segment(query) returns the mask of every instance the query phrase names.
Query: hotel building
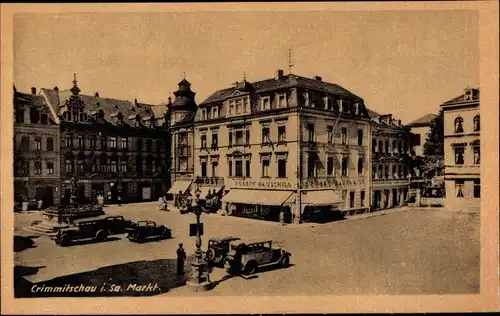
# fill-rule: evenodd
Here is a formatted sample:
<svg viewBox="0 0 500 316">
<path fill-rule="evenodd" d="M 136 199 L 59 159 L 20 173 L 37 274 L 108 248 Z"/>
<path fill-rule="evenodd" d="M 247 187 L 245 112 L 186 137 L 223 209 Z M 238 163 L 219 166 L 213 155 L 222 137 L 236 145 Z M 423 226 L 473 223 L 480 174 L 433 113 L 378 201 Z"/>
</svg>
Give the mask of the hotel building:
<svg viewBox="0 0 500 316">
<path fill-rule="evenodd" d="M 444 144 L 445 184 L 446 195 L 445 200 L 445 207 L 452 209 L 459 209 L 471 207 L 478 208 L 480 204 L 481 185 L 480 180 L 480 99 L 479 89 L 474 89 L 466 88 L 464 94 L 446 102 L 441 105 L 444 117 Z"/>
<path fill-rule="evenodd" d="M 171 123 L 174 182 L 170 193 L 186 192 L 193 188 L 192 180 L 197 178 L 201 184 L 202 196 L 214 190 L 223 194 L 222 202 L 233 215 L 278 220 L 280 210 L 285 209 L 285 221 L 296 223 L 314 218 L 316 213 L 337 210 L 349 213 L 362 212 L 371 209 L 371 131 L 402 130 L 391 119 L 379 121 L 379 116 L 365 107 L 363 99 L 338 85 L 323 81 L 321 77 L 307 78 L 291 74 L 285 76 L 282 70 L 278 70 L 274 78 L 250 83 L 244 80 L 227 89 L 216 91 L 200 104 L 196 105 L 189 83 L 183 80 L 179 85 L 175 101 L 170 105 L 172 118 Z M 376 187 L 383 189 L 390 188 L 392 193 L 392 185 L 379 182 Z M 395 132 L 389 135 L 395 139 L 399 134 Z M 381 139 L 389 136 L 379 134 Z"/>
</svg>

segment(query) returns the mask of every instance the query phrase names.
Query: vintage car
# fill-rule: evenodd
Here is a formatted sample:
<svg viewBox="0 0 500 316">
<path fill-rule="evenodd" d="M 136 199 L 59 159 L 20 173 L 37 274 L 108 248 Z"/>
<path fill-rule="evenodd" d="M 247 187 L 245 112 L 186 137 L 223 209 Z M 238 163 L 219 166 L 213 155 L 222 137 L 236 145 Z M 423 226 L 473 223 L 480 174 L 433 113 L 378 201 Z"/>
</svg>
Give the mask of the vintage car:
<svg viewBox="0 0 500 316">
<path fill-rule="evenodd" d="M 126 228 L 127 238 L 132 242 L 143 242 L 147 240 L 156 239 L 167 239 L 172 237 L 171 230 L 164 225 L 158 225 L 153 221 L 138 221 L 137 223 L 133 223 L 129 228 Z"/>
<path fill-rule="evenodd" d="M 109 235 L 124 233 L 128 221 L 124 220 L 122 216 L 113 216 L 105 217 L 101 216 L 92 218 L 82 219 L 74 221 L 72 226 L 60 229 L 54 238 L 57 245 L 62 246 L 67 246 L 76 241 L 90 240 L 99 241 L 105 241 Z"/>
<path fill-rule="evenodd" d="M 223 259 L 225 258 L 229 251 L 230 246 L 230 242 L 235 241 L 241 239 L 237 237 L 227 237 L 217 237 L 209 239 L 208 244 L 208 248 L 206 254 L 207 259 L 216 265 L 223 264 Z"/>
<path fill-rule="evenodd" d="M 230 249 L 228 254 L 224 260 L 224 264 L 230 274 L 238 274 L 242 273 L 245 275 L 253 274 L 258 268 L 267 266 L 276 265 L 283 267 L 287 267 L 290 263 L 291 253 L 288 252 L 280 248 L 274 247 L 271 240 L 263 240 L 249 241 L 238 240 L 230 242 Z"/>
</svg>

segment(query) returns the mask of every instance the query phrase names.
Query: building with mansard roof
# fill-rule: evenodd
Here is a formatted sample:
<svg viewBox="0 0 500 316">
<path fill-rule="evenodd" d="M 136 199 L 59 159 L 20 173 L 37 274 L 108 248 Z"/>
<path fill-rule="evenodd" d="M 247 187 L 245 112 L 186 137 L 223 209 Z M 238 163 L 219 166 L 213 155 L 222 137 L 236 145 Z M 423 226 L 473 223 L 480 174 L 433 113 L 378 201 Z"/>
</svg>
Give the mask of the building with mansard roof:
<svg viewBox="0 0 500 316">
<path fill-rule="evenodd" d="M 41 88 L 40 95 L 48 105 L 55 121 L 60 127 L 60 150 L 62 203 L 67 202 L 73 191 L 76 191 L 77 201 L 84 201 L 95 198 L 97 194 L 103 194 L 110 203 L 154 200 L 165 194 L 169 183 L 169 152 L 170 148 L 166 117 L 166 108 L 138 102 L 101 97 L 97 92 L 93 95 L 81 94 L 75 76 L 72 88 L 68 90 L 50 89 Z"/>
<path fill-rule="evenodd" d="M 480 169 L 480 93 L 479 89 L 466 88 L 463 94 L 441 104 L 441 108 L 444 118 L 444 164 L 445 190 L 446 194 L 445 199 L 445 207 L 452 209 L 457 209 L 470 208 L 475 209 L 479 208 L 481 192 Z"/>
<path fill-rule="evenodd" d="M 282 70 L 278 70 L 274 78 L 249 83 L 246 79 L 232 87 L 216 91 L 196 107 L 190 86 L 181 81 L 174 102 L 170 105 L 172 118 L 171 123 L 173 165 L 172 170 L 172 188 L 170 192 L 174 194 L 192 191 L 195 186 L 199 186 L 202 197 L 215 192 L 222 196 L 225 207 L 234 215 L 276 220 L 284 209 L 285 221 L 298 223 L 302 221 L 317 220 L 318 214 L 326 216 L 339 213 L 331 210 L 347 213 L 365 212 L 375 206 L 380 209 L 402 204 L 406 193 L 408 181 L 404 181 L 405 168 L 400 168 L 404 162 L 399 160 L 408 152 L 408 131 L 389 115 L 383 116 L 366 108 L 363 99 L 339 85 L 323 81 L 321 77 L 307 78 L 292 74 L 285 75 Z M 385 142 L 380 151 L 386 159 L 385 141 L 390 139 L 391 152 L 401 152 L 383 164 L 391 167 L 395 164 L 397 179 L 390 174 L 374 180 L 370 171 L 372 162 L 371 139 L 374 132 L 378 132 L 377 139 Z M 374 204 L 373 192 L 377 193 L 380 201 Z M 375 183 L 377 190 L 371 188 Z"/>
<path fill-rule="evenodd" d="M 19 203 L 25 201 L 42 200 L 44 206 L 50 206 L 60 202 L 59 128 L 51 115 L 50 108 L 41 95 L 36 94 L 36 88 L 32 88 L 31 94 L 19 92 L 14 86 L 13 102 L 14 110 L 13 156 L 14 160 L 14 202 Z M 29 205 L 36 206 L 35 202 Z"/>
</svg>

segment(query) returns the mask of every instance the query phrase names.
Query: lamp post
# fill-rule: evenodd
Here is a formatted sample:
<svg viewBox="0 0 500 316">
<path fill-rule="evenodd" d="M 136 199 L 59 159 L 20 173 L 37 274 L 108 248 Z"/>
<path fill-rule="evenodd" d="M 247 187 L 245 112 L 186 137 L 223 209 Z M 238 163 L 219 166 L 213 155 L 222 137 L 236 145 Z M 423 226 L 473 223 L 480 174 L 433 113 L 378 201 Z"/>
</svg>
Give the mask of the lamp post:
<svg viewBox="0 0 500 316">
<path fill-rule="evenodd" d="M 208 272 L 206 269 L 206 264 L 201 247 L 202 244 L 200 227 L 201 228 L 200 218 L 202 210 L 199 199 L 201 192 L 199 187 L 199 183 L 197 183 L 197 188 L 195 192 L 195 199 L 194 204 L 192 208 L 196 216 L 196 246 L 195 257 L 192 263 L 192 267 L 189 279 L 186 283 L 189 286 L 196 292 L 209 290 L 211 284 L 208 278 Z"/>
<path fill-rule="evenodd" d="M 70 200 L 70 204 L 74 204 L 75 203 L 76 195 L 76 181 L 74 177 L 73 176 L 70 180 L 70 187 L 71 193 Z"/>
</svg>

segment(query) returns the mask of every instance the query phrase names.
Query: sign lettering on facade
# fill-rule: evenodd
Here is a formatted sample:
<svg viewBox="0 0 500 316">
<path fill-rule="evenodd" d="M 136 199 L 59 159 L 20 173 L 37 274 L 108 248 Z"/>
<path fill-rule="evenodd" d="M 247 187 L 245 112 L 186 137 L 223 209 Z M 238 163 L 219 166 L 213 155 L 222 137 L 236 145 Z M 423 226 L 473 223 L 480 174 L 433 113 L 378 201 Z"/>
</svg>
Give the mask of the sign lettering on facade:
<svg viewBox="0 0 500 316">
<path fill-rule="evenodd" d="M 224 180 L 223 178 L 215 177 L 198 177 L 195 181 L 195 182 L 201 184 L 199 185 L 212 186 L 220 186 L 224 185 Z"/>
<path fill-rule="evenodd" d="M 288 181 L 278 180 L 234 180 L 234 187 L 245 188 L 268 188 L 273 189 L 271 188 L 278 189 L 291 189 L 294 187 L 292 183 Z"/>
</svg>

